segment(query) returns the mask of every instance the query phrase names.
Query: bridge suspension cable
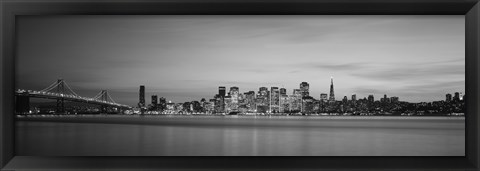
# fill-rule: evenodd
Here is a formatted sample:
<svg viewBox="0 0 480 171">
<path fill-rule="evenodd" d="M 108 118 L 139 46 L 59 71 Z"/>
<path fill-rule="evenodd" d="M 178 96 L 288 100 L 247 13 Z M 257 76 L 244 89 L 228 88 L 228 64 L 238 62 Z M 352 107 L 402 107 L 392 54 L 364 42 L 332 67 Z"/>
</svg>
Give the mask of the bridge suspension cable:
<svg viewBox="0 0 480 171">
<path fill-rule="evenodd" d="M 111 96 L 107 93 L 106 93 L 108 97 L 111 101 L 111 102 L 116 103 Z"/>
<path fill-rule="evenodd" d="M 69 89 L 69 92 L 75 96 L 78 96 L 70 87 L 67 83 L 62 80 L 62 81 L 67 88 L 68 91 Z"/>
<path fill-rule="evenodd" d="M 59 85 L 61 83 L 56 81 L 49 86 L 39 91 L 44 92 L 48 92 Z"/>
<path fill-rule="evenodd" d="M 104 92 L 102 91 L 101 90 L 98 94 L 93 97 L 93 99 L 98 99 L 102 96 Z"/>
<path fill-rule="evenodd" d="M 102 91 L 97 94 L 97 95 L 93 97 L 93 99 L 105 101 L 110 102 L 116 103 L 106 90 L 102 90 Z"/>
</svg>

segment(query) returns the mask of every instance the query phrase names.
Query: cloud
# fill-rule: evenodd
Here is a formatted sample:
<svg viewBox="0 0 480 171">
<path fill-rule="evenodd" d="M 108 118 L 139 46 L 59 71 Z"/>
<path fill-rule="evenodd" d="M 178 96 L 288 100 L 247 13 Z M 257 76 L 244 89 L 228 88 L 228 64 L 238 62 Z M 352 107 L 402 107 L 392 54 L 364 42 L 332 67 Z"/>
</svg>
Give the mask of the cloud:
<svg viewBox="0 0 480 171">
<path fill-rule="evenodd" d="M 405 81 L 416 82 L 427 81 L 431 79 L 445 78 L 446 79 L 454 77 L 460 79 L 464 79 L 465 72 L 465 68 L 464 64 L 460 63 L 447 64 L 445 63 L 421 64 L 409 64 L 405 63 L 405 64 L 390 65 L 374 67 L 366 70 L 358 70 L 350 74 L 353 76 L 359 77 L 362 79 L 367 79 L 377 81 L 392 81 L 396 82 L 401 81 Z"/>
<path fill-rule="evenodd" d="M 359 70 L 363 69 L 368 68 L 368 64 L 366 63 L 361 62 L 349 63 L 324 63 L 311 62 L 307 63 L 302 63 L 290 65 L 289 67 L 294 68 L 313 69 L 317 69 L 326 70 L 332 72 L 344 71 Z"/>
</svg>

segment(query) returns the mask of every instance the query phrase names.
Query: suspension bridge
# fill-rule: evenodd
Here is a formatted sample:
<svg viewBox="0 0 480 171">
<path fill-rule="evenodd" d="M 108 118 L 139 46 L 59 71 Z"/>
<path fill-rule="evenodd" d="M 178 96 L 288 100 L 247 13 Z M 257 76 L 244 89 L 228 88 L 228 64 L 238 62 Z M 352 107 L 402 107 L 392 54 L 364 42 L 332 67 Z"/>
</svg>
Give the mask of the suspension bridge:
<svg viewBox="0 0 480 171">
<path fill-rule="evenodd" d="M 100 113 L 107 113 L 107 109 L 114 109 L 118 111 L 129 109 L 131 108 L 130 106 L 117 103 L 112 98 L 109 94 L 107 90 L 101 90 L 98 94 L 93 97 L 84 97 L 80 96 L 72 90 L 70 86 L 62 79 L 59 79 L 47 87 L 41 90 L 29 90 L 19 89 L 15 91 L 17 113 L 21 113 L 24 114 L 29 112 L 30 108 L 30 98 L 36 98 L 51 99 L 56 100 L 56 113 L 61 114 L 65 113 L 65 101 L 77 102 L 91 104 L 100 106 Z"/>
</svg>

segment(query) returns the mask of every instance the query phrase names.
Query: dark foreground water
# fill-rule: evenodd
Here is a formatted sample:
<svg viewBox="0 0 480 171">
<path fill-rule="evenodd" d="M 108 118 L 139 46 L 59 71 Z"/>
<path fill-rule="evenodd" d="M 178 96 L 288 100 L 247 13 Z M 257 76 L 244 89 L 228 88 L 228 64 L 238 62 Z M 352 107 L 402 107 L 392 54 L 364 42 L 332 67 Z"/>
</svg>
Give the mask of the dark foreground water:
<svg viewBox="0 0 480 171">
<path fill-rule="evenodd" d="M 388 117 L 365 117 L 361 118 L 345 117 L 284 117 L 280 118 L 256 117 L 175 117 L 160 116 L 156 117 L 120 116 L 93 117 L 83 116 L 84 117 L 42 119 L 22 119 L 16 123 L 16 149 L 17 155 L 53 156 L 465 156 L 465 120 L 461 118 L 433 117 L 402 118 Z"/>
</svg>

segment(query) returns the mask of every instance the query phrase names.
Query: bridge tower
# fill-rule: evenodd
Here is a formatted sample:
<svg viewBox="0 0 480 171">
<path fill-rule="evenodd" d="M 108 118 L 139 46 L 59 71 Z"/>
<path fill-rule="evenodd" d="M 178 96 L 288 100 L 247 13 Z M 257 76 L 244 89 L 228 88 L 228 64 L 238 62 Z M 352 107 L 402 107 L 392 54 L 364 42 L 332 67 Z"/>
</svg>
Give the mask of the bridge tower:
<svg viewBox="0 0 480 171">
<path fill-rule="evenodd" d="M 56 113 L 59 114 L 64 114 L 65 112 L 64 98 L 62 97 L 60 98 L 58 98 L 56 102 Z M 61 94 L 65 94 L 65 85 L 63 79 L 58 79 L 57 82 L 56 93 Z"/>
<path fill-rule="evenodd" d="M 100 92 L 94 97 L 92 98 L 103 102 L 112 103 L 116 103 L 111 97 L 108 92 L 107 90 L 101 90 L 101 92 Z M 100 112 L 104 114 L 108 113 L 109 110 L 113 110 L 111 105 L 105 104 L 104 104 L 100 106 Z"/>
<path fill-rule="evenodd" d="M 99 100 L 106 101 L 108 101 L 108 91 L 106 90 L 102 90 L 101 93 L 101 97 L 100 95 Z M 106 114 L 108 113 L 108 106 L 106 105 L 101 105 L 101 113 Z"/>
</svg>

